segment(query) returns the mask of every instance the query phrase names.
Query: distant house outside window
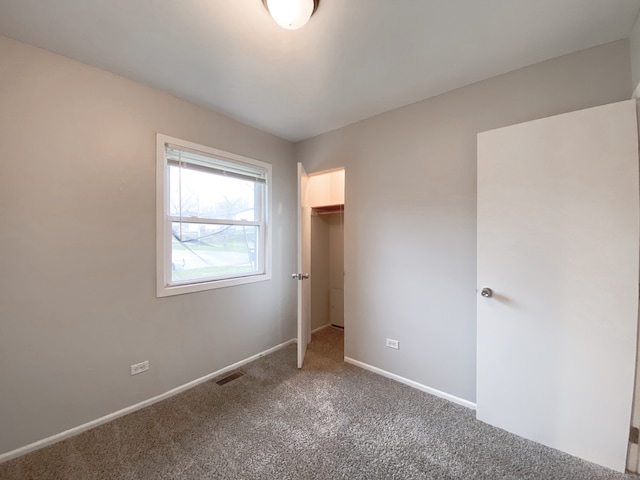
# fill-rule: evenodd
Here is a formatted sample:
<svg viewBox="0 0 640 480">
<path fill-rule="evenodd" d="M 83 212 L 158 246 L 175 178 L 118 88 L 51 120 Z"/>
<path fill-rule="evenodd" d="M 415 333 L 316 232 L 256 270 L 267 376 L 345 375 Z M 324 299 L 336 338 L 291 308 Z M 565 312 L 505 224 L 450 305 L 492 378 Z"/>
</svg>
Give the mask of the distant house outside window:
<svg viewBox="0 0 640 480">
<path fill-rule="evenodd" d="M 159 297 L 255 282 L 270 279 L 270 239 L 268 218 L 271 165 L 263 162 L 231 153 L 158 134 L 157 139 L 157 232 L 157 293 Z"/>
</svg>

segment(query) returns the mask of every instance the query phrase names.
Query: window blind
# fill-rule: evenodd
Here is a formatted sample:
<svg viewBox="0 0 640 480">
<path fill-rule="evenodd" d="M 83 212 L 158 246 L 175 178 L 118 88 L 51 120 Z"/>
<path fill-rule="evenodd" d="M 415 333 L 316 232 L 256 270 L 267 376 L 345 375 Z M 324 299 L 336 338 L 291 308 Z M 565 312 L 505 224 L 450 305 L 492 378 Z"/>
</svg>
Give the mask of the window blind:
<svg viewBox="0 0 640 480">
<path fill-rule="evenodd" d="M 267 171 L 254 165 L 242 164 L 236 161 L 232 162 L 217 156 L 215 157 L 205 153 L 183 147 L 176 147 L 170 144 L 165 144 L 165 153 L 168 165 L 178 166 L 178 167 L 201 171 L 244 180 L 248 180 L 257 183 L 266 183 Z"/>
</svg>

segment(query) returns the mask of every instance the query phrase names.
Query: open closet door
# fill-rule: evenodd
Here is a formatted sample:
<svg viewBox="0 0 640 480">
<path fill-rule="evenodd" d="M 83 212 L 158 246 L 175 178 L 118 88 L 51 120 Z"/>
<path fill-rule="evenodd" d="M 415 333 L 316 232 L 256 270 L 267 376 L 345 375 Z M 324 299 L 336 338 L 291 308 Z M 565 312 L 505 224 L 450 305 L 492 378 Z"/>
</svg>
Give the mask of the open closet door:
<svg viewBox="0 0 640 480">
<path fill-rule="evenodd" d="M 311 252 L 311 210 L 308 200 L 308 183 L 309 179 L 301 163 L 298 163 L 298 270 L 292 277 L 298 281 L 298 305 L 297 328 L 297 346 L 298 350 L 297 361 L 298 368 L 302 368 L 307 347 L 311 339 L 310 306 L 311 293 L 310 282 Z"/>
<path fill-rule="evenodd" d="M 635 101 L 626 101 L 520 124 L 478 134 L 478 190 L 477 419 L 529 439 L 621 472 L 625 469 L 635 371 L 638 292 L 639 209 L 638 204 L 638 143 Z"/>
</svg>

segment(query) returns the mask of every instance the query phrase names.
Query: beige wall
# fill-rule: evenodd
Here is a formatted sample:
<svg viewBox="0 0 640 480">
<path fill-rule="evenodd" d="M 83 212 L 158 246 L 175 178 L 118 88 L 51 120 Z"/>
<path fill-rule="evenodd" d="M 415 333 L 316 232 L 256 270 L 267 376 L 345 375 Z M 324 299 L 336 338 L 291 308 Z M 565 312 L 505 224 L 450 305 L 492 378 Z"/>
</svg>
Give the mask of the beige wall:
<svg viewBox="0 0 640 480">
<path fill-rule="evenodd" d="M 150 398 L 295 337 L 295 284 L 289 277 L 295 269 L 296 171 L 292 144 L 153 89 L 47 52 L 0 37 L 0 150 L 3 162 L 0 177 L 0 272 L 0 454 L 63 431 Z M 158 132 L 269 162 L 273 165 L 273 281 L 159 299 L 155 295 L 155 136 Z M 131 378 L 128 366 L 149 359 L 151 370 Z"/>
<path fill-rule="evenodd" d="M 476 138 L 478 132 L 537 118 L 627 99 L 631 90 L 629 70 L 629 42 L 624 40 L 551 60 L 462 88 L 415 104 L 386 113 L 298 144 L 298 157 L 310 173 L 346 166 L 345 264 L 345 355 L 465 400 L 475 402 L 476 342 Z M 385 348 L 385 337 L 400 340 L 400 350 Z"/>
<path fill-rule="evenodd" d="M 344 265 L 343 213 L 332 213 L 334 214 L 312 216 L 311 241 L 311 269 L 312 273 L 311 284 L 311 328 L 315 329 L 327 325 L 330 321 L 330 288 L 342 289 L 344 285 L 343 271 Z"/>
<path fill-rule="evenodd" d="M 311 326 L 312 330 L 329 324 L 329 294 L 330 264 L 329 225 L 325 216 L 315 215 L 311 217 Z"/>
<path fill-rule="evenodd" d="M 640 98 L 640 14 L 635 23 L 629 39 L 630 43 L 631 68 L 632 84 L 633 93 L 636 98 Z"/>
<path fill-rule="evenodd" d="M 334 213 L 325 217 L 329 226 L 329 254 L 330 258 L 329 269 L 329 288 L 344 289 L 344 213 Z"/>
</svg>

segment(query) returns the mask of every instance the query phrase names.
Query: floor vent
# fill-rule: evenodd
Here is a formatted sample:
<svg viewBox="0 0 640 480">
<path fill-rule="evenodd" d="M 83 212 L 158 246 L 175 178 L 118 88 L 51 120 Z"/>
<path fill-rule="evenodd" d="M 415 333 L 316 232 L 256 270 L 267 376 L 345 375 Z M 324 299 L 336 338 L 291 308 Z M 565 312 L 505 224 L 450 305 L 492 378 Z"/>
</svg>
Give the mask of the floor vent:
<svg viewBox="0 0 640 480">
<path fill-rule="evenodd" d="M 221 386 L 226 384 L 238 378 L 243 377 L 244 373 L 240 371 L 236 371 L 236 372 L 230 374 L 220 379 L 214 382 Z"/>
</svg>

